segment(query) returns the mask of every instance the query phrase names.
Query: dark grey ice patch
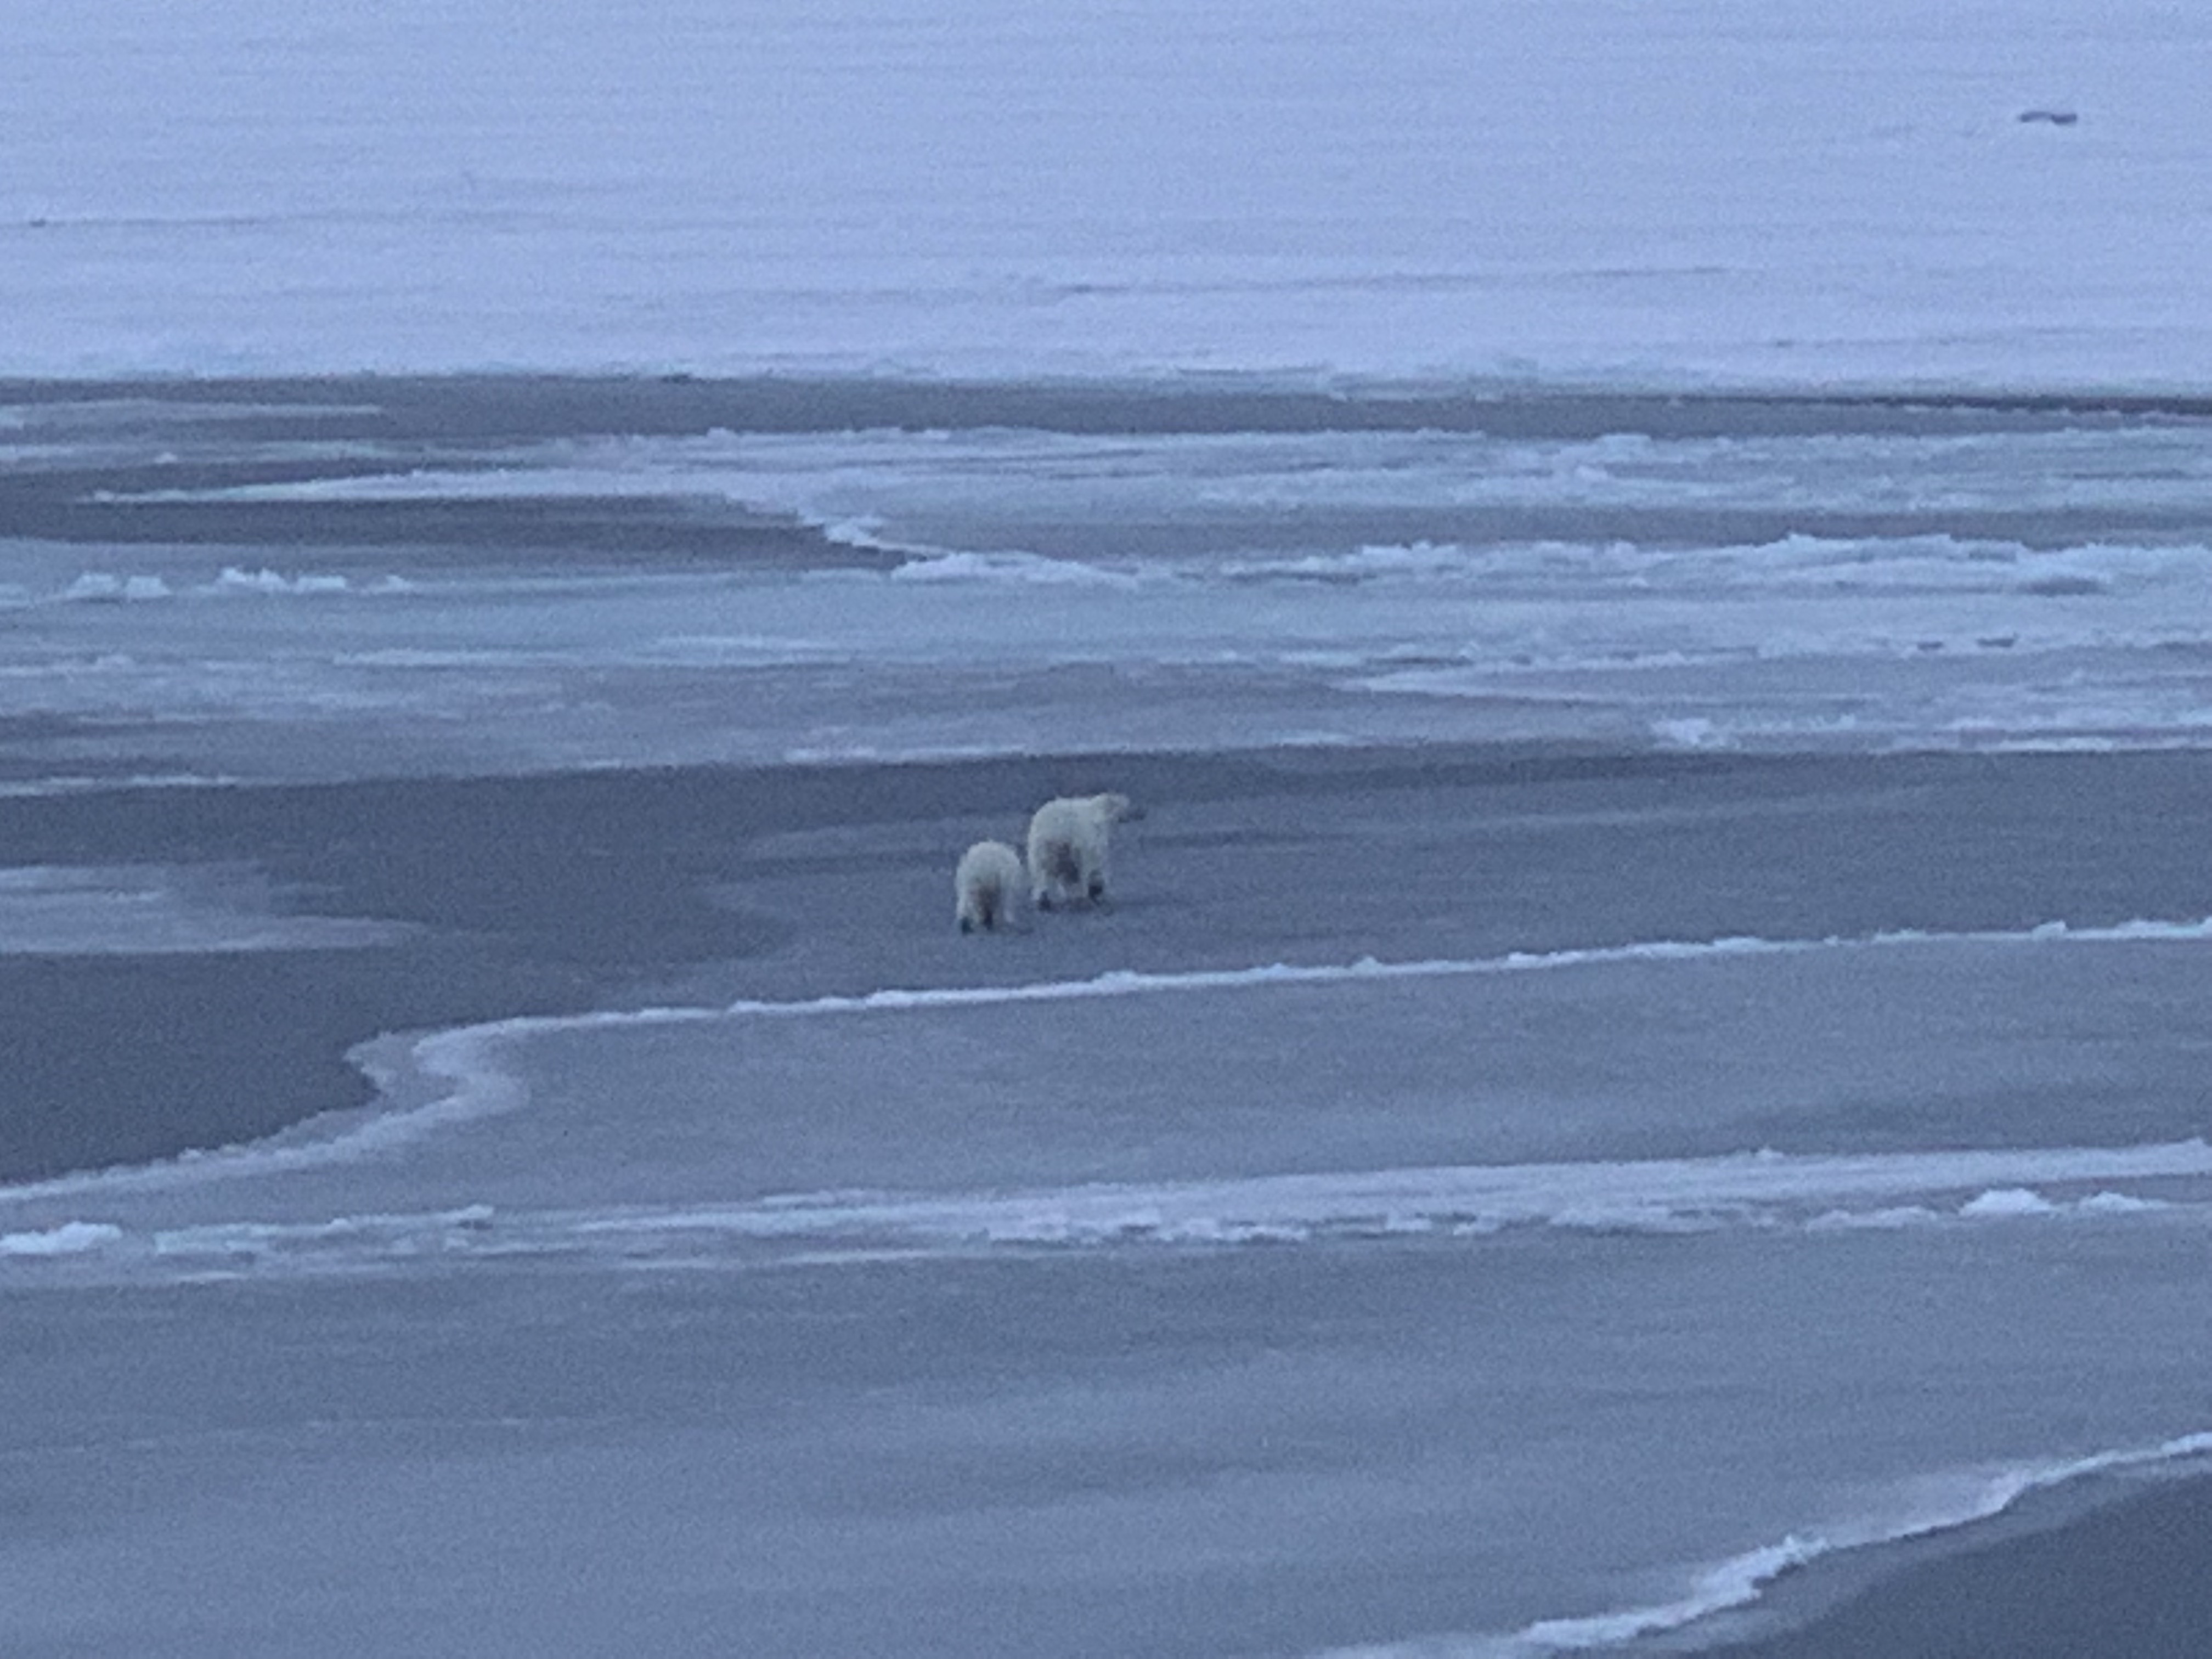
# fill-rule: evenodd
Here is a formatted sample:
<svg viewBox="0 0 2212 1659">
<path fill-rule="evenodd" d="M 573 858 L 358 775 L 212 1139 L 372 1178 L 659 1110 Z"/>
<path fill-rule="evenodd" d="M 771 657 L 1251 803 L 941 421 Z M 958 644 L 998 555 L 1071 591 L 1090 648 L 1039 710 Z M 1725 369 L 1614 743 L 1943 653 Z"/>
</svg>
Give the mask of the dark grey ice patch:
<svg viewBox="0 0 2212 1659">
<path fill-rule="evenodd" d="M 2100 578 L 2076 574 L 2057 574 L 2037 579 L 2021 585 L 2019 592 L 2039 597 L 2080 597 L 2101 595 L 2110 592 L 2107 584 Z"/>
<path fill-rule="evenodd" d="M 0 955 L 161 955 L 246 951 L 356 949 L 397 943 L 410 932 L 404 925 L 367 918 L 289 913 L 279 893 L 253 871 L 228 866 L 88 866 L 48 865 L 0 868 Z"/>
</svg>

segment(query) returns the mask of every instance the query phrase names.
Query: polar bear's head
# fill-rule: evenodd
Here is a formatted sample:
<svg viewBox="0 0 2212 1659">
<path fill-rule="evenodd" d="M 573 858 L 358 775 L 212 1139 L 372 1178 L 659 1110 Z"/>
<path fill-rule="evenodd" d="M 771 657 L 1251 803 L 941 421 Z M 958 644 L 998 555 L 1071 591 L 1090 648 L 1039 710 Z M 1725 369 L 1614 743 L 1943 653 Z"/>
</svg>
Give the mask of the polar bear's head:
<svg viewBox="0 0 2212 1659">
<path fill-rule="evenodd" d="M 1102 819 L 1109 823 L 1143 819 L 1146 809 L 1135 804 L 1127 795 L 1118 793 L 1107 793 L 1091 797 L 1091 805 Z"/>
</svg>

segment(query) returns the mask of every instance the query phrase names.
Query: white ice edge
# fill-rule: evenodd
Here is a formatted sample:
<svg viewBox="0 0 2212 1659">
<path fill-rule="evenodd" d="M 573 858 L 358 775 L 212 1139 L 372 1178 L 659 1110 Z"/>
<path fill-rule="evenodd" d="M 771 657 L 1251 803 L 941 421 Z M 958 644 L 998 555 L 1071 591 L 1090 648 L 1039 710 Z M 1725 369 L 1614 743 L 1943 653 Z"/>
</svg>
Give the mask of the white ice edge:
<svg viewBox="0 0 2212 1659">
<path fill-rule="evenodd" d="M 1784 1212 L 1860 1200 L 1969 1193 L 1949 1213 L 1971 1221 L 2058 1214 L 2146 1214 L 2160 1205 L 2115 1206 L 2103 1192 L 2063 1203 L 2042 1197 L 2034 1188 L 2212 1176 L 2212 1144 L 2197 1139 L 2140 1146 L 1835 1156 L 1753 1152 L 1693 1158 L 1450 1166 L 1083 1186 L 1021 1192 L 789 1194 L 722 1206 L 640 1210 L 574 1219 L 574 1235 L 719 1234 L 760 1241 L 851 1238 L 1023 1243 L 1290 1241 L 1324 1234 L 1486 1233 L 1529 1224 L 1598 1231 L 1679 1231 L 1745 1215 L 1765 1225 Z"/>
<path fill-rule="evenodd" d="M 188 1154 L 155 1164 L 99 1170 L 0 1188 L 0 1206 L 93 1194 L 154 1190 L 318 1167 L 393 1152 L 445 1127 L 523 1107 L 527 1091 L 498 1061 L 497 1049 L 511 1041 L 552 1033 L 746 1019 L 848 1017 L 1189 992 L 1261 992 L 1285 987 L 1367 983 L 1857 950 L 1932 948 L 1959 945 L 2016 945 L 2212 943 L 2212 918 L 2183 921 L 2143 919 L 2087 927 L 2052 921 L 2025 930 L 1889 931 L 1866 936 L 1789 939 L 1735 936 L 1704 941 L 1661 940 L 1480 957 L 1383 962 L 1369 957 L 1339 964 L 1263 964 L 1238 969 L 1162 971 L 1115 970 L 1085 980 L 929 988 L 886 988 L 866 994 L 784 1001 L 742 1000 L 720 1007 L 676 1006 L 514 1018 L 430 1033 L 413 1039 L 395 1056 L 389 1038 L 360 1045 L 351 1057 L 378 1083 L 380 1098 L 412 1101 L 336 1127 L 311 1121 L 258 1142 Z M 2036 1179 L 2094 1179 L 2097 1170 L 2074 1176 L 1991 1176 L 1985 1185 L 2021 1186 Z"/>
<path fill-rule="evenodd" d="M 856 996 L 833 996 L 794 1002 L 740 1000 L 722 1010 L 724 1016 L 804 1017 L 890 1009 L 925 1009 L 1167 993 L 1477 975 L 1649 962 L 1697 961 L 1717 957 L 1796 954 L 1832 950 L 1966 943 L 2212 941 L 2212 919 L 2186 922 L 2136 920 L 2104 927 L 2075 927 L 2053 921 L 2027 930 L 1943 933 L 1905 929 L 1856 938 L 1787 939 L 1731 935 L 1703 941 L 1662 940 L 1463 959 L 1446 958 L 1387 962 L 1366 957 L 1345 964 L 1269 964 L 1237 969 L 1170 971 L 1115 970 L 1083 981 L 924 989 L 887 988 Z M 586 1016 L 585 1020 L 615 1021 L 676 1015 L 691 1011 L 659 1010 L 650 1014 Z"/>
<path fill-rule="evenodd" d="M 868 1261 L 887 1249 L 929 1254 L 989 1249 L 1115 1249 L 1134 1245 L 1213 1247 L 1371 1239 L 1484 1239 L 1513 1228 L 1541 1227 L 1608 1234 L 1692 1233 L 1732 1228 L 1820 1233 L 2051 1219 L 2123 1220 L 2202 1208 L 2115 1191 L 2104 1185 L 2212 1176 L 2212 1144 L 2195 1139 L 2135 1146 L 1838 1156 L 1737 1153 L 1693 1158 L 1422 1167 L 1004 1191 L 789 1193 L 726 1203 L 553 1210 L 498 1209 L 483 1203 L 433 1211 L 362 1213 L 305 1221 L 226 1220 L 144 1231 L 86 1219 L 0 1235 L 0 1259 L 98 1258 L 102 1268 L 130 1277 L 152 1262 L 186 1271 L 214 1262 L 301 1275 L 368 1273 L 435 1255 L 615 1261 Z"/>
<path fill-rule="evenodd" d="M 1671 1632 L 1753 1603 L 1778 1576 L 1837 1553 L 1928 1537 L 1996 1517 L 2029 1495 L 2094 1476 L 2184 1463 L 2212 1455 L 2212 1431 L 2199 1431 L 2148 1445 L 2114 1449 L 2076 1457 L 2020 1464 L 1965 1476 L 1966 1496 L 1879 1525 L 1850 1522 L 1785 1538 L 1698 1570 L 1686 1593 L 1674 1601 L 1595 1614 L 1542 1620 L 1506 1634 L 1445 1634 L 1327 1650 L 1315 1659 L 1542 1659 L 1542 1656 L 1616 1647 L 1644 1637 Z"/>
</svg>

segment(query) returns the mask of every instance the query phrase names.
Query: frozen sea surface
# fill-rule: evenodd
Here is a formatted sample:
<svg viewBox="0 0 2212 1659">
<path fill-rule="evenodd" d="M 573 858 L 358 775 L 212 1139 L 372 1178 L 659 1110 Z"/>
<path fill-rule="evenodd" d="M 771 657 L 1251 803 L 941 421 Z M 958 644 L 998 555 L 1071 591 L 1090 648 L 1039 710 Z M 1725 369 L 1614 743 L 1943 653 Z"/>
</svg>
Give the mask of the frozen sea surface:
<svg viewBox="0 0 2212 1659">
<path fill-rule="evenodd" d="M 1830 1548 L 1958 1523 L 2086 1469 L 2183 1462 L 2208 1450 L 2203 1266 L 2212 1193 L 2199 1037 L 2212 936 L 2203 925 L 1625 947 L 1418 964 L 1133 975 L 842 1000 L 670 1006 L 512 1024 L 416 1042 L 418 1104 L 182 1164 L 14 1188 L 0 1257 L 15 1340 L 5 1464 L 19 1520 L 0 1559 L 11 1637 L 27 1650 L 252 1653 L 471 1651 L 988 1654 L 1541 1653 L 1678 1625 Z"/>
<path fill-rule="evenodd" d="M 2193 405 L 2074 410 L 2057 405 L 1549 396 L 1363 398 L 1138 388 L 549 382 L 434 386 L 369 380 L 284 386 L 18 387 L 0 428 L 0 496 L 15 533 L 0 540 L 0 684 L 32 745 L 6 764 L 8 787 L 31 791 L 118 777 L 276 780 L 706 762 L 845 761 L 1032 751 L 1478 739 L 1769 751 L 2201 746 L 2212 732 L 2212 447 Z"/>
<path fill-rule="evenodd" d="M 7 1417 L 0 1430 L 0 1630 L 24 1653 L 262 1654 L 1539 1655 L 1687 1629 L 1797 1562 L 1982 1517 L 2048 1484 L 2201 1467 L 2212 1431 L 2204 1267 L 2212 1201 L 2204 425 L 2190 408 L 1544 397 L 1420 403 L 1171 389 L 459 381 L 16 387 L 5 435 L 0 918 L 17 1178 L 0 1190 Z M 1052 789 L 1120 784 L 1151 809 L 1120 833 L 1115 905 L 968 939 L 950 927 L 952 860 Z M 333 1091 L 343 1048 L 374 1092 Z"/>
<path fill-rule="evenodd" d="M 2168 0 L 1563 0 L 1535 9 L 1437 0 L 1231 0 L 1197 14 L 1164 1 L 960 0 L 922 12 L 898 0 L 658 0 L 641 7 L 405 0 L 337 16 L 270 0 L 102 0 L 17 17 L 0 76 L 7 167 L 0 173 L 0 373 L 65 375 L 455 370 L 1041 375 L 1180 373 L 1783 386 L 2212 388 L 2212 331 L 2197 275 L 2212 264 L 2202 180 L 2212 174 L 2212 15 Z"/>
<path fill-rule="evenodd" d="M 403 0 L 343 15 L 259 0 L 99 0 L 11 21 L 0 72 L 0 1649 L 26 1655 L 1522 1656 L 1680 1628 L 1824 1552 L 1970 1521 L 2052 1481 L 2203 1467 L 2208 1449 L 2212 678 L 2210 10 L 2148 0 L 1279 3 L 544 5 Z M 1152 809 L 1118 847 L 1116 907 L 980 941 L 950 931 L 952 860 L 1051 792 L 1127 783 Z"/>
</svg>

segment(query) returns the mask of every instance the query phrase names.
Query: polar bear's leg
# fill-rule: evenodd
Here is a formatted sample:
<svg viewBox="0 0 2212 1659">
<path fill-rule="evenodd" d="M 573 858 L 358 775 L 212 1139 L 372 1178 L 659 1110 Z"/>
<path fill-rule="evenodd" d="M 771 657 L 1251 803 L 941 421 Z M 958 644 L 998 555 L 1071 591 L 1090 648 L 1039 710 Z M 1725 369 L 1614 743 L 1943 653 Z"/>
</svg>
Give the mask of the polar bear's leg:
<svg viewBox="0 0 2212 1659">
<path fill-rule="evenodd" d="M 1067 838 L 1050 835 L 1033 842 L 1031 849 L 1031 874 L 1033 898 L 1040 908 L 1051 909 L 1061 898 L 1083 890 L 1087 876 L 1077 847 Z"/>
</svg>

